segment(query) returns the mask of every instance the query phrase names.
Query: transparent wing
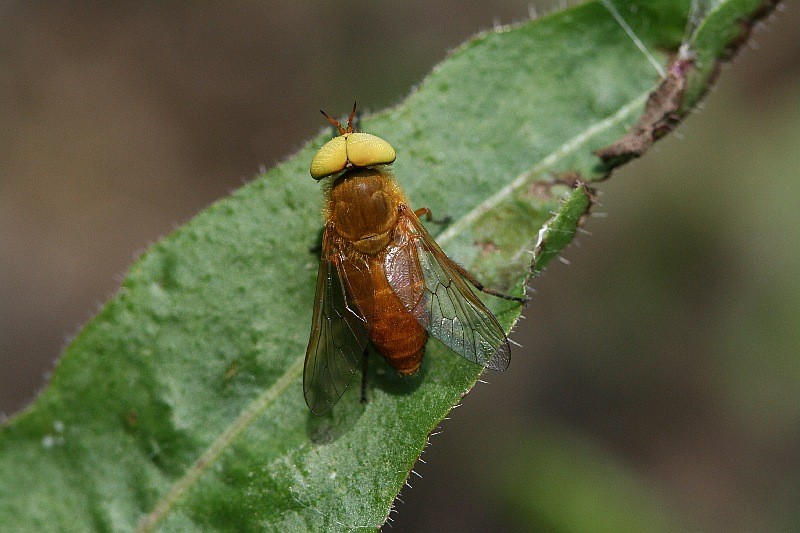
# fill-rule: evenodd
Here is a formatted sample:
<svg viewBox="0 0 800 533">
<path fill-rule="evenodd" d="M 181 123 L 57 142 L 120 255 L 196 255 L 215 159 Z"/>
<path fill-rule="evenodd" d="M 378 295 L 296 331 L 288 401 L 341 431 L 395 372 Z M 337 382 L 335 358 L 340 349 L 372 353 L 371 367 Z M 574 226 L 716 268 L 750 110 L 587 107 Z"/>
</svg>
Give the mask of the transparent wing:
<svg viewBox="0 0 800 533">
<path fill-rule="evenodd" d="M 473 291 L 468 281 L 427 232 L 415 214 L 407 206 L 403 206 L 398 227 L 404 225 L 417 252 L 415 256 L 424 281 L 424 294 L 420 301 L 415 294 L 408 298 L 403 298 L 401 289 L 392 286 L 411 313 L 415 315 L 429 333 L 458 354 L 471 361 L 494 370 L 505 370 L 510 362 L 510 346 L 503 330 L 495 318 Z"/>
<path fill-rule="evenodd" d="M 338 401 L 351 381 L 355 370 L 360 366 L 367 342 L 366 320 L 348 300 L 346 273 L 341 266 L 346 259 L 336 244 L 332 231 L 326 227 L 323 239 L 311 333 L 305 360 L 303 382 L 304 394 L 307 405 L 315 415 L 324 415 Z"/>
</svg>

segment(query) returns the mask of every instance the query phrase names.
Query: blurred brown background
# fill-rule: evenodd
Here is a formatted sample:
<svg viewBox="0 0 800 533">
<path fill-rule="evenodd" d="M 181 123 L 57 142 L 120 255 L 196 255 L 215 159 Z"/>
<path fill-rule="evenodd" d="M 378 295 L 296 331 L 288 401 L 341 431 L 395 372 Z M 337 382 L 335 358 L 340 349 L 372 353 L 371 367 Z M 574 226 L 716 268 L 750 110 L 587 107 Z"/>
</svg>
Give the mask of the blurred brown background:
<svg viewBox="0 0 800 533">
<path fill-rule="evenodd" d="M 601 201 L 578 244 L 564 254 L 570 265 L 555 263 L 533 284 L 536 294 L 513 338 L 520 344 L 508 373 L 488 375 L 491 386 L 479 385 L 437 435 L 398 507 L 393 530 L 487 531 L 496 528 L 561 531 L 602 528 L 603 510 L 682 529 L 713 531 L 800 531 L 800 113 L 800 7 L 794 1 L 770 18 L 723 75 L 701 110 L 642 159 L 629 165 L 601 186 Z M 64 344 L 113 292 L 137 253 L 203 208 L 289 154 L 323 127 L 317 109 L 342 115 L 356 98 L 363 109 L 379 109 L 397 102 L 451 49 L 479 30 L 528 18 L 529 1 L 500 0 L 464 5 L 459 2 L 314 3 L 268 2 L 147 4 L 143 3 L 7 3 L 0 7 L 0 413 L 12 414 L 32 400 Z M 610 518 L 609 531 L 637 528 Z"/>
</svg>

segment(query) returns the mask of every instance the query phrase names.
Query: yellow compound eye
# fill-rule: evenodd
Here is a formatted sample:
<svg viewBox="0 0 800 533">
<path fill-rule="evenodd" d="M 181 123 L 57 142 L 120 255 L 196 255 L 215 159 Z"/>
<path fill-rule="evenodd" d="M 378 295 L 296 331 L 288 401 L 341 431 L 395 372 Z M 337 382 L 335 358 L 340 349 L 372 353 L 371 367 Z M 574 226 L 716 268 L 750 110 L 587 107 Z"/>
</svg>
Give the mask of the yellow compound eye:
<svg viewBox="0 0 800 533">
<path fill-rule="evenodd" d="M 396 153 L 393 147 L 386 141 L 381 138 L 371 134 L 365 133 L 352 133 L 347 136 L 346 146 L 347 154 L 347 160 L 355 167 L 363 167 L 375 165 L 392 163 L 396 157 Z"/>
<path fill-rule="evenodd" d="M 311 162 L 310 171 L 312 177 L 317 180 L 344 170 L 347 164 L 347 141 L 345 135 L 333 138 L 322 146 Z"/>
<path fill-rule="evenodd" d="M 394 149 L 389 143 L 377 136 L 353 131 L 353 122 L 357 108 L 355 104 L 348 120 L 346 128 L 322 111 L 321 112 L 338 130 L 341 135 L 329 141 L 321 147 L 311 162 L 310 173 L 314 179 L 318 180 L 352 167 L 365 167 L 392 163 L 396 157 L 396 153 Z"/>
<path fill-rule="evenodd" d="M 312 160 L 310 171 L 312 177 L 318 180 L 344 170 L 348 167 L 364 167 L 392 163 L 396 157 L 396 153 L 394 149 L 388 142 L 377 136 L 366 133 L 346 133 L 327 142 L 318 152 Z"/>
</svg>

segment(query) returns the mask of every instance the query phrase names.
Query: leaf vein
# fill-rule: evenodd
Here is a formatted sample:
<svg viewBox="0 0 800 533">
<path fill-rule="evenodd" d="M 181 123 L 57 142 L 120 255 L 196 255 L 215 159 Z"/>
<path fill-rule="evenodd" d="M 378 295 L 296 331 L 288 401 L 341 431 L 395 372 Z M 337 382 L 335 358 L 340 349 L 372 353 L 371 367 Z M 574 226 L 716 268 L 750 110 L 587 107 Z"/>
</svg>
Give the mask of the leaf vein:
<svg viewBox="0 0 800 533">
<path fill-rule="evenodd" d="M 270 387 L 263 392 L 221 433 L 192 465 L 187 471 L 185 475 L 179 479 L 161 499 L 153 509 L 141 520 L 136 529 L 136 533 L 144 533 L 152 531 L 172 508 L 175 503 L 199 478 L 242 431 L 248 427 L 256 417 L 279 397 L 295 379 L 302 375 L 303 361 L 302 356 Z"/>
<path fill-rule="evenodd" d="M 644 106 L 650 94 L 649 90 L 620 108 L 617 112 L 601 121 L 594 124 L 587 128 L 579 134 L 568 140 L 542 159 L 539 163 L 521 174 L 490 197 L 453 223 L 436 238 L 437 242 L 441 245 L 453 238 L 487 212 L 491 210 L 517 190 L 527 184 L 531 177 L 538 175 L 546 169 L 551 168 L 560 160 L 576 150 L 596 134 L 621 122 L 626 119 L 634 112 Z"/>
</svg>

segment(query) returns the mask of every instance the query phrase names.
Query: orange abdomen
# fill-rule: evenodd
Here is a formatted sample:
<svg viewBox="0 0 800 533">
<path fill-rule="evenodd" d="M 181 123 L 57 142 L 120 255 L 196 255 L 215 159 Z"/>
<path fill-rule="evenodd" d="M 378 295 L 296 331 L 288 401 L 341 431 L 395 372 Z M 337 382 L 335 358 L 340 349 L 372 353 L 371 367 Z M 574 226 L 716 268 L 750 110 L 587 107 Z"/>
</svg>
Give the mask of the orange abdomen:
<svg viewBox="0 0 800 533">
<path fill-rule="evenodd" d="M 400 300 L 390 286 L 387 279 L 380 256 L 375 256 L 371 261 L 370 270 L 372 274 L 373 283 L 374 313 L 370 322 L 369 338 L 390 365 L 402 375 L 414 374 L 419 368 L 427 339 L 427 333 L 413 315 L 407 311 Z"/>
</svg>

